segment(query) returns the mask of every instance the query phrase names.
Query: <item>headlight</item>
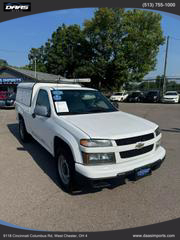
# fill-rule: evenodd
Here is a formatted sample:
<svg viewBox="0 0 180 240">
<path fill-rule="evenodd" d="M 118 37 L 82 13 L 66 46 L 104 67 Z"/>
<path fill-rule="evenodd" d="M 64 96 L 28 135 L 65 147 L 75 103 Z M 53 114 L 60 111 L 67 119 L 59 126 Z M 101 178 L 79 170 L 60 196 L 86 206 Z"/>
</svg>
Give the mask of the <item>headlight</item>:
<svg viewBox="0 0 180 240">
<path fill-rule="evenodd" d="M 155 131 L 155 135 L 158 136 L 161 132 L 159 126 Z"/>
<path fill-rule="evenodd" d="M 114 153 L 86 153 L 82 152 L 83 160 L 84 164 L 87 165 L 92 165 L 105 164 L 109 164 L 116 163 L 115 158 L 115 157 Z"/>
<path fill-rule="evenodd" d="M 87 139 L 81 139 L 80 141 L 80 145 L 84 146 L 85 147 L 108 147 L 112 146 L 112 144 L 111 140 L 103 140 Z"/>
</svg>

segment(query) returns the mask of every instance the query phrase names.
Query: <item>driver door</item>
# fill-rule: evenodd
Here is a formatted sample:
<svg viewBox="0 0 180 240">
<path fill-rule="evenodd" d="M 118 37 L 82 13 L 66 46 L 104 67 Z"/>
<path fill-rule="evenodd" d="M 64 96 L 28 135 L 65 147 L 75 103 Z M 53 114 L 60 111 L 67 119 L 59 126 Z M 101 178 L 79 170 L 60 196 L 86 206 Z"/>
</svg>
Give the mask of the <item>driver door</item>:
<svg viewBox="0 0 180 240">
<path fill-rule="evenodd" d="M 32 122 L 32 127 L 31 131 L 34 138 L 41 144 L 49 151 L 51 152 L 51 146 L 52 130 L 50 129 L 50 125 L 51 117 L 46 117 L 35 114 L 32 114 L 32 119 L 31 124 Z M 38 106 L 43 106 L 47 107 L 47 108 L 50 113 L 50 105 L 48 93 L 46 90 L 42 89 L 39 90 L 39 91 L 35 105 L 35 107 Z"/>
</svg>

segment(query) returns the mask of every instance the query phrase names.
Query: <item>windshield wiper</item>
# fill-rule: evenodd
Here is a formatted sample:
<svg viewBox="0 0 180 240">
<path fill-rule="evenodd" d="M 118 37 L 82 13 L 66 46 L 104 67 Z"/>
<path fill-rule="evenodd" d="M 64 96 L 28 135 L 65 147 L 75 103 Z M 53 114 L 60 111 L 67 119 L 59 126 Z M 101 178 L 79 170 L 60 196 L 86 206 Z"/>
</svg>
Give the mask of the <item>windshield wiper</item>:
<svg viewBox="0 0 180 240">
<path fill-rule="evenodd" d="M 113 112 L 115 110 L 111 109 L 113 110 L 100 109 L 95 109 L 88 111 L 91 113 L 97 113 L 100 112 L 98 113 L 105 112 Z"/>
<path fill-rule="evenodd" d="M 58 113 L 58 115 L 70 115 L 83 114 L 88 114 L 90 112 L 61 112 L 63 113 Z"/>
</svg>

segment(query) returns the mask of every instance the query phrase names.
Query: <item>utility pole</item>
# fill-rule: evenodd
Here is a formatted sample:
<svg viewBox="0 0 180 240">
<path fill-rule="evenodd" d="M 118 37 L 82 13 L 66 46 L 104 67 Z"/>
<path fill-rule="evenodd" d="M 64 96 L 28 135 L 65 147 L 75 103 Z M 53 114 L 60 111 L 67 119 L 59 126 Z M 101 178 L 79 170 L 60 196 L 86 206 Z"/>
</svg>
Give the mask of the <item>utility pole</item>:
<svg viewBox="0 0 180 240">
<path fill-rule="evenodd" d="M 163 95 L 166 91 L 166 74 L 167 62 L 168 52 L 169 40 L 169 36 L 167 36 L 167 40 L 166 49 L 165 58 L 164 71 L 163 86 Z"/>
<path fill-rule="evenodd" d="M 36 57 L 34 58 L 35 62 L 35 79 L 37 75 L 36 66 Z"/>
</svg>

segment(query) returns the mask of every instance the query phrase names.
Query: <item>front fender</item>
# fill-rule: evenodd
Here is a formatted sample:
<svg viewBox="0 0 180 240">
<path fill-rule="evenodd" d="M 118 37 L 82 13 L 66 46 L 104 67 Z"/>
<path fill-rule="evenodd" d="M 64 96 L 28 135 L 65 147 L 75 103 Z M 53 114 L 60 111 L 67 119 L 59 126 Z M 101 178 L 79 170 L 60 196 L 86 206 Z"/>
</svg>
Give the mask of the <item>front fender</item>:
<svg viewBox="0 0 180 240">
<path fill-rule="evenodd" d="M 73 155 L 74 161 L 78 163 L 82 163 L 83 162 L 81 152 L 79 147 L 79 143 L 77 139 L 65 129 L 61 127 L 61 129 L 59 130 L 54 138 L 54 142 L 55 141 L 55 137 L 57 137 L 64 141 L 70 148 Z M 55 157 L 55 150 L 53 150 L 53 154 Z"/>
</svg>

